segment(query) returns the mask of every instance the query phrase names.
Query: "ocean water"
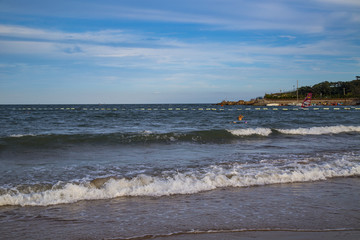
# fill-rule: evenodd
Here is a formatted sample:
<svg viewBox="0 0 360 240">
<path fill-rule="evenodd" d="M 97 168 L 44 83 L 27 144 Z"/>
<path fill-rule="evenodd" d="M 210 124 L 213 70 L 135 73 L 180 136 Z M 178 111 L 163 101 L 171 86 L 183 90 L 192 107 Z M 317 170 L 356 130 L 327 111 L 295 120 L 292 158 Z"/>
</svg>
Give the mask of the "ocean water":
<svg viewBox="0 0 360 240">
<path fill-rule="evenodd" d="M 259 231 L 339 231 L 360 233 L 360 108 L 339 106 L 333 107 L 311 107 L 307 110 L 296 107 L 265 107 L 197 105 L 157 105 L 0 105 L 0 238 L 9 239 L 141 239 L 209 233 Z M 245 117 L 241 122 L 235 122 L 240 113 Z"/>
</svg>

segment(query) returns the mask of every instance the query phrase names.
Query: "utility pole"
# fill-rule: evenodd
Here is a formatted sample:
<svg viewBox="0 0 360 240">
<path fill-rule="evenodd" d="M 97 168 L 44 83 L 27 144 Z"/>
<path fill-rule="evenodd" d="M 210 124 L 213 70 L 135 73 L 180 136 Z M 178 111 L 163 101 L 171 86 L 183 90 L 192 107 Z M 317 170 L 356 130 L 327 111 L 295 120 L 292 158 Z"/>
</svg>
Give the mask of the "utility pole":
<svg viewBox="0 0 360 240">
<path fill-rule="evenodd" d="M 298 79 L 297 81 L 297 104 L 298 102 Z"/>
</svg>

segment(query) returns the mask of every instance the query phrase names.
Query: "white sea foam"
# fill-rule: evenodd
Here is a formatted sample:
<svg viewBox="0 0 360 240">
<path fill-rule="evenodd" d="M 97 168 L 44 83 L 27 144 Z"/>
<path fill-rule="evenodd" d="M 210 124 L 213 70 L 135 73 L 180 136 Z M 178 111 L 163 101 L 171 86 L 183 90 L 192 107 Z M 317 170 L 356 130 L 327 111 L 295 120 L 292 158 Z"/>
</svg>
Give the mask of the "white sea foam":
<svg viewBox="0 0 360 240">
<path fill-rule="evenodd" d="M 147 130 L 145 130 L 140 133 L 144 135 L 149 135 L 153 133 L 154 132 Z"/>
<path fill-rule="evenodd" d="M 13 134 L 11 135 L 10 136 L 10 137 L 17 138 L 19 138 L 29 136 L 37 136 L 33 134 Z"/>
<path fill-rule="evenodd" d="M 176 194 L 191 194 L 223 187 L 245 187 L 281 183 L 304 182 L 310 181 L 323 180 L 334 177 L 360 176 L 360 164 L 354 155 L 350 160 L 345 158 L 321 163 L 311 163 L 307 164 L 290 161 L 281 168 L 271 164 L 255 165 L 234 164 L 222 165 L 217 165 L 209 167 L 200 171 L 191 171 L 182 173 L 174 172 L 171 174 L 163 172 L 163 176 L 152 176 L 141 174 L 131 179 L 122 178 L 118 179 L 111 178 L 101 186 L 95 187 L 88 182 L 82 184 L 68 183 L 63 186 L 55 186 L 51 189 L 45 191 L 28 193 L 17 192 L 13 189 L 0 195 L 0 206 L 8 205 L 35 206 L 43 206 L 66 203 L 70 203 L 82 200 L 107 199 L 124 196 L 166 196 Z"/>
<path fill-rule="evenodd" d="M 277 131 L 283 134 L 296 135 L 317 135 L 336 134 L 354 132 L 360 132 L 360 126 L 348 126 L 340 125 L 338 126 L 330 126 L 318 127 L 304 128 L 282 129 L 274 129 Z M 227 131 L 236 136 L 247 136 L 254 135 L 269 136 L 272 132 L 273 131 L 269 128 L 246 128 L 242 129 L 238 129 L 228 130 Z"/>
<path fill-rule="evenodd" d="M 337 126 L 333 126 L 317 127 L 306 128 L 286 129 L 275 129 L 278 131 L 284 134 L 303 135 L 318 135 L 331 134 L 335 134 L 351 132 L 360 132 L 360 126 L 346 126 L 341 125 Z"/>
<path fill-rule="evenodd" d="M 266 136 L 270 135 L 272 131 L 271 130 L 270 128 L 243 128 L 245 129 L 240 129 L 226 130 L 229 132 L 234 135 L 239 136 L 244 136 L 257 135 Z"/>
</svg>

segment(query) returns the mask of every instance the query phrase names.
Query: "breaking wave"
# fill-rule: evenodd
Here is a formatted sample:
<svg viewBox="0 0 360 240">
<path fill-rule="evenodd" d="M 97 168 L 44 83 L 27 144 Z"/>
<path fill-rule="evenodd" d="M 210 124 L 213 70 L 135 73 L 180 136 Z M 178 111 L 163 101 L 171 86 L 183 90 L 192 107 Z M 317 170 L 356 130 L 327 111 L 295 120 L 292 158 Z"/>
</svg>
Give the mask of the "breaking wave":
<svg viewBox="0 0 360 240">
<path fill-rule="evenodd" d="M 287 129 L 276 129 L 281 133 L 286 134 L 305 135 L 319 135 L 332 134 L 336 134 L 354 132 L 360 132 L 360 126 L 347 126 L 339 125 L 341 126 L 336 126 L 316 127 L 307 128 Z"/>
<path fill-rule="evenodd" d="M 243 128 L 245 129 L 240 129 L 228 130 L 230 133 L 236 136 L 248 136 L 252 135 L 269 136 L 272 132 L 273 131 L 269 128 Z"/>
<path fill-rule="evenodd" d="M 351 156 L 343 156 L 341 159 L 325 161 L 314 161 L 314 159 L 303 159 L 300 161 L 288 161 L 279 167 L 277 163 L 262 162 L 264 163 L 229 163 L 209 166 L 199 169 L 191 169 L 183 172 L 173 171 L 164 171 L 160 174 L 152 176 L 151 175 L 141 174 L 131 178 L 118 177 L 96 178 L 91 181 L 59 183 L 54 185 L 46 184 L 42 185 L 40 184 L 24 186 L 18 186 L 10 188 L 0 188 L 0 206 L 10 205 L 31 206 L 43 206 L 59 204 L 71 203 L 83 200 L 109 199 L 118 197 L 139 196 L 153 196 L 157 197 L 166 196 L 177 194 L 192 194 L 224 187 L 247 187 L 283 183 L 303 182 L 323 180 L 336 177 L 345 177 L 360 176 L 360 163 L 357 155 Z"/>
<path fill-rule="evenodd" d="M 347 133 L 360 133 L 360 126 L 346 126 L 340 125 L 338 126 L 329 126 L 304 128 L 282 129 L 260 127 L 256 128 L 243 128 L 227 130 L 223 129 L 213 130 L 204 130 L 185 132 L 176 132 L 160 133 L 148 131 L 129 133 L 99 133 L 83 134 L 79 133 L 73 134 L 42 134 L 38 135 L 30 134 L 16 134 L 0 138 L 0 148 L 10 146 L 21 147 L 49 147 L 78 144 L 135 144 L 158 143 L 186 142 L 209 143 L 227 143 L 240 138 L 253 137 L 268 137 L 274 134 L 297 135 L 323 135 Z"/>
<path fill-rule="evenodd" d="M 341 125 L 337 126 L 332 126 L 316 127 L 304 128 L 282 129 L 260 128 L 249 128 L 243 129 L 227 130 L 232 134 L 238 136 L 246 136 L 253 135 L 268 136 L 273 133 L 276 132 L 283 134 L 292 135 L 326 135 L 331 134 L 352 133 L 350 132 L 359 133 L 360 131 L 360 126 L 346 126 Z"/>
</svg>

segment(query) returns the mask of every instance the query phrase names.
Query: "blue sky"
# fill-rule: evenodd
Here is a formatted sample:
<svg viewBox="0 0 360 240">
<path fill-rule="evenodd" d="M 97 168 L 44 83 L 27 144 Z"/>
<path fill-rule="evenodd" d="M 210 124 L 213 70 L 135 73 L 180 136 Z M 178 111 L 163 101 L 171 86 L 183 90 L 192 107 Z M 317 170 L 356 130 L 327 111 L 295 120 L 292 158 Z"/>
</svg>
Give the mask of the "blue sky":
<svg viewBox="0 0 360 240">
<path fill-rule="evenodd" d="M 43 0 L 0 0 L 0 104 L 89 103 L 215 103 L 224 100 L 246 100 L 273 92 L 293 90 L 298 79 L 300 86 L 311 85 L 324 81 L 351 81 L 360 73 L 360 0 L 184 0 L 180 1 L 164 0 L 63 0 L 59 1 Z"/>
</svg>

